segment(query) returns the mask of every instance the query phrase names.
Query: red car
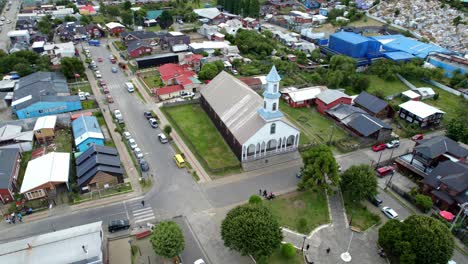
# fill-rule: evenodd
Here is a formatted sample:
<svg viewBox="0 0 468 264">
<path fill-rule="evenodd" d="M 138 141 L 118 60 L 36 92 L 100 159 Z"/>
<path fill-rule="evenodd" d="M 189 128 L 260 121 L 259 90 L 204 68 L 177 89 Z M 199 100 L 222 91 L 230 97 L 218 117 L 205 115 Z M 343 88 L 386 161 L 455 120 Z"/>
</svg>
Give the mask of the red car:
<svg viewBox="0 0 468 264">
<path fill-rule="evenodd" d="M 99 85 L 101 86 L 105 86 L 106 84 L 106 82 L 102 80 L 99 80 Z"/>
<path fill-rule="evenodd" d="M 373 151 L 376 152 L 381 151 L 386 149 L 386 144 L 384 143 L 380 143 L 382 144 L 374 145 L 372 148 Z"/>
<path fill-rule="evenodd" d="M 105 94 L 111 93 L 110 92 L 107 86 L 103 86 L 104 95 Z"/>
<path fill-rule="evenodd" d="M 424 138 L 423 134 L 417 134 L 415 135 L 411 138 L 414 142 L 415 141 L 422 140 Z"/>
<path fill-rule="evenodd" d="M 103 58 L 98 58 L 98 62 L 103 62 Z"/>
<path fill-rule="evenodd" d="M 396 169 L 392 166 L 385 166 L 380 168 L 379 168 L 376 170 L 379 177 L 383 177 L 394 172 L 395 170 Z"/>
</svg>

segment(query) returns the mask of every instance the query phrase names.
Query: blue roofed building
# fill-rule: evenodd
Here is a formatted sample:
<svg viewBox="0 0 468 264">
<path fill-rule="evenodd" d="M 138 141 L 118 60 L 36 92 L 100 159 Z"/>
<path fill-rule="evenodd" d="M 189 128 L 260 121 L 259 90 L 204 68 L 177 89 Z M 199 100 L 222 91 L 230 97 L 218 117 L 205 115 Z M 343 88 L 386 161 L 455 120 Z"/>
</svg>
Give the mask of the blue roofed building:
<svg viewBox="0 0 468 264">
<path fill-rule="evenodd" d="M 386 35 L 382 36 L 373 36 L 369 38 L 376 40 L 382 44 L 382 48 L 386 51 L 400 51 L 408 53 L 419 58 L 425 58 L 432 53 L 451 53 L 450 51 L 439 46 L 433 44 L 427 43 L 422 42 L 415 39 L 406 37 L 402 35 Z"/>
<path fill-rule="evenodd" d="M 434 66 L 442 68 L 444 71 L 445 76 L 446 76 L 450 78 L 452 77 L 454 72 L 458 70 L 461 74 L 465 74 L 468 73 L 468 60 L 463 57 L 454 55 L 449 55 L 437 53 L 435 54 L 430 54 L 427 61 Z"/>
<path fill-rule="evenodd" d="M 146 12 L 146 18 L 149 19 L 155 19 L 155 20 L 159 18 L 163 12 L 163 10 L 150 10 Z"/>
<path fill-rule="evenodd" d="M 92 116 L 85 116 L 83 115 L 78 118 L 72 122 L 72 127 L 74 138 L 75 145 L 79 152 L 85 151 L 91 146 L 95 145 L 99 145 L 104 146 L 104 137 L 103 135 L 96 117 Z"/>
<path fill-rule="evenodd" d="M 415 58 L 416 57 L 406 52 L 397 51 L 393 51 L 391 52 L 386 52 L 382 55 L 386 58 L 397 62 L 401 62 L 408 61 Z"/>
<path fill-rule="evenodd" d="M 37 72 L 21 78 L 16 84 L 12 101 L 12 111 L 20 119 L 44 116 L 80 110 L 83 109 L 78 95 L 70 95 L 66 78 L 62 74 L 54 72 Z"/>
<path fill-rule="evenodd" d="M 342 31 L 330 35 L 328 48 L 340 54 L 348 56 L 354 58 L 363 58 L 368 57 L 373 54 L 377 55 L 379 53 L 381 45 L 378 41 L 355 33 Z"/>
</svg>

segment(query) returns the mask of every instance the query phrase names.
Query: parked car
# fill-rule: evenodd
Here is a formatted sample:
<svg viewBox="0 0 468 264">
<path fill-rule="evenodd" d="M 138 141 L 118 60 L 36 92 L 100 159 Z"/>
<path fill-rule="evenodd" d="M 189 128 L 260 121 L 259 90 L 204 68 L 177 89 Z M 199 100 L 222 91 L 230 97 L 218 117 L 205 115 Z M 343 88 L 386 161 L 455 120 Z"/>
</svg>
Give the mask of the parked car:
<svg viewBox="0 0 468 264">
<path fill-rule="evenodd" d="M 181 91 L 180 94 L 181 98 L 190 98 L 194 96 L 194 93 L 192 92 L 185 91 Z"/>
<path fill-rule="evenodd" d="M 128 141 L 129 145 L 132 150 L 137 148 L 138 146 L 136 142 L 133 138 L 132 138 L 128 139 Z"/>
<path fill-rule="evenodd" d="M 386 144 L 384 143 L 380 143 L 382 144 L 374 145 L 372 148 L 373 151 L 376 152 L 381 151 L 386 149 Z"/>
<path fill-rule="evenodd" d="M 238 71 L 234 69 L 231 70 L 231 71 L 234 75 L 238 75 Z"/>
<path fill-rule="evenodd" d="M 124 131 L 123 134 L 124 138 L 128 140 L 131 138 L 131 134 L 127 131 Z"/>
<path fill-rule="evenodd" d="M 12 23 L 12 21 L 10 20 L 6 20 L 7 25 L 8 24 Z"/>
<path fill-rule="evenodd" d="M 369 200 L 374 206 L 379 207 L 382 203 L 383 202 L 381 198 L 378 196 L 376 195 L 371 197 L 370 196 Z"/>
<path fill-rule="evenodd" d="M 102 76 L 100 72 L 101 71 L 97 71 L 95 72 L 96 78 L 102 78 Z"/>
<path fill-rule="evenodd" d="M 388 207 L 382 207 L 381 211 L 389 218 L 392 219 L 394 219 L 398 217 L 398 215 L 392 208 Z"/>
<path fill-rule="evenodd" d="M 123 230 L 129 229 L 130 226 L 129 221 L 128 219 L 121 219 L 119 220 L 112 220 L 109 222 L 108 231 L 111 233 L 118 231 Z"/>
<path fill-rule="evenodd" d="M 103 62 L 103 58 L 99 57 L 98 60 L 98 62 Z"/>
<path fill-rule="evenodd" d="M 0 26 L 3 26 L 4 24 L 1 20 L 0 22 Z"/>
<path fill-rule="evenodd" d="M 109 88 L 107 86 L 103 86 L 103 90 L 104 94 L 109 94 L 110 92 Z"/>
<path fill-rule="evenodd" d="M 417 134 L 415 135 L 411 138 L 414 142 L 415 141 L 422 140 L 424 138 L 423 134 Z"/>
<path fill-rule="evenodd" d="M 144 154 L 143 156 L 143 153 L 139 147 L 138 147 L 134 149 L 134 153 L 137 159 L 139 159 L 143 158 Z"/>
<path fill-rule="evenodd" d="M 379 168 L 376 170 L 377 174 L 379 177 L 383 177 L 389 175 L 389 174 L 394 173 L 395 169 L 393 166 L 385 166 L 380 168 Z"/>
<path fill-rule="evenodd" d="M 5 17 L 3 15 L 1 18 L 0 16 L 0 21 L 5 21 Z"/>
<path fill-rule="evenodd" d="M 399 147 L 400 143 L 399 140 L 393 140 L 387 143 L 386 144 L 386 148 L 392 149 L 390 148 L 395 148 Z"/>
<path fill-rule="evenodd" d="M 149 111 L 145 111 L 144 114 L 145 118 L 148 119 L 153 118 L 152 113 Z"/>
<path fill-rule="evenodd" d="M 117 71 L 118 71 L 116 67 L 112 67 L 111 70 L 113 73 L 117 73 Z"/>
<path fill-rule="evenodd" d="M 127 83 L 126 81 L 125 86 L 127 90 L 127 91 L 131 93 L 135 91 L 133 84 L 134 83 L 128 82 Z"/>
<path fill-rule="evenodd" d="M 166 134 L 161 133 L 159 135 L 158 133 L 158 138 L 161 143 L 164 144 L 168 142 L 168 140 L 166 136 L 164 135 Z"/>
<path fill-rule="evenodd" d="M 106 97 L 108 103 L 114 103 L 113 97 L 109 94 L 107 94 Z"/>
<path fill-rule="evenodd" d="M 140 159 L 139 162 L 141 170 L 145 172 L 149 170 L 149 165 L 147 161 L 143 159 Z"/>
<path fill-rule="evenodd" d="M 99 85 L 102 86 L 106 85 L 106 82 L 103 80 L 99 80 Z"/>
<path fill-rule="evenodd" d="M 195 261 L 194 264 L 205 264 L 205 261 L 203 259 L 199 259 Z"/>
<path fill-rule="evenodd" d="M 148 120 L 152 128 L 157 128 L 158 126 L 157 120 L 153 118 L 151 118 Z"/>
</svg>

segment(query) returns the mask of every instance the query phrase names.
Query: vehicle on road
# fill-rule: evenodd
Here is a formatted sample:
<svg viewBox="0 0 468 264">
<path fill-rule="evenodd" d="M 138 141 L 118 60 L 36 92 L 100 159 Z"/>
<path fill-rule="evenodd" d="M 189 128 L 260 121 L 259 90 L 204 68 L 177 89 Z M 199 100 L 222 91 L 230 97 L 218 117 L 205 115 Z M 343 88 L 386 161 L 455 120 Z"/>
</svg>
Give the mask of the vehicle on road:
<svg viewBox="0 0 468 264">
<path fill-rule="evenodd" d="M 157 128 L 158 126 L 157 120 L 153 118 L 151 118 L 148 120 L 152 128 Z"/>
<path fill-rule="evenodd" d="M 95 72 L 96 78 L 102 78 L 102 76 L 100 72 L 101 71 L 97 71 Z"/>
<path fill-rule="evenodd" d="M 147 161 L 143 159 L 140 159 L 139 163 L 140 165 L 141 170 L 145 172 L 149 170 L 149 165 Z"/>
<path fill-rule="evenodd" d="M 231 71 L 234 75 L 238 75 L 238 71 L 234 69 L 231 70 Z"/>
<path fill-rule="evenodd" d="M 376 145 L 372 146 L 372 150 L 375 152 L 381 151 L 386 149 L 386 144 L 384 143 L 383 143 Z"/>
<path fill-rule="evenodd" d="M 125 230 L 130 228 L 129 220 L 127 219 L 122 219 L 118 220 L 112 220 L 109 222 L 108 231 L 111 233 L 122 230 Z"/>
<path fill-rule="evenodd" d="M 143 153 L 139 147 L 138 147 L 134 149 L 134 153 L 136 158 L 139 159 L 143 158 L 144 154 L 143 156 Z"/>
<path fill-rule="evenodd" d="M 168 140 L 166 136 L 164 135 L 166 134 L 161 133 L 159 135 L 158 133 L 158 138 L 161 143 L 164 144 L 168 142 Z"/>
<path fill-rule="evenodd" d="M 88 45 L 92 46 L 96 46 L 99 47 L 100 45 L 100 41 L 97 39 L 92 39 L 88 41 Z"/>
<path fill-rule="evenodd" d="M 137 148 L 138 146 L 136 142 L 133 138 L 132 138 L 128 139 L 128 141 L 129 145 L 132 150 Z"/>
<path fill-rule="evenodd" d="M 100 87 L 101 86 L 107 85 L 105 84 L 107 83 L 103 80 L 99 80 Z"/>
<path fill-rule="evenodd" d="M 387 143 L 386 144 L 386 148 L 392 149 L 390 148 L 395 148 L 399 147 L 400 143 L 399 140 L 393 140 Z"/>
<path fill-rule="evenodd" d="M 113 65 L 114 64 L 117 62 L 116 58 L 112 55 L 109 56 L 109 59 Z"/>
<path fill-rule="evenodd" d="M 120 111 L 121 110 L 116 109 L 115 111 L 114 109 L 114 115 L 118 122 L 119 123 L 123 123 L 123 117 Z"/>
<path fill-rule="evenodd" d="M 376 170 L 378 176 L 380 177 L 384 177 L 390 174 L 394 173 L 395 169 L 393 166 L 383 166 L 385 167 L 381 167 Z"/>
<path fill-rule="evenodd" d="M 181 98 L 190 98 L 194 96 L 195 94 L 192 92 L 185 91 L 181 91 L 180 94 Z"/>
<path fill-rule="evenodd" d="M 417 134 L 412 137 L 410 138 L 414 141 L 422 140 L 424 138 L 423 134 Z"/>
<path fill-rule="evenodd" d="M 382 203 L 383 202 L 381 198 L 379 196 L 375 195 L 376 196 L 369 197 L 369 200 L 374 206 L 379 207 Z"/>
<path fill-rule="evenodd" d="M 128 82 L 127 83 L 126 81 L 125 86 L 127 90 L 127 91 L 131 93 L 135 91 L 133 84 L 134 83 Z"/>
<path fill-rule="evenodd" d="M 131 138 L 131 134 L 127 131 L 124 131 L 123 134 L 124 138 L 128 140 Z"/>
<path fill-rule="evenodd" d="M 199 259 L 195 261 L 194 264 L 206 264 L 204 260 L 203 259 Z"/>
<path fill-rule="evenodd" d="M 13 22 L 10 20 L 6 20 L 7 25 L 8 24 L 11 24 Z"/>
<path fill-rule="evenodd" d="M 106 97 L 107 102 L 110 103 L 114 103 L 114 99 L 113 98 L 110 94 L 107 94 Z"/>
<path fill-rule="evenodd" d="M 118 71 L 116 67 L 112 67 L 111 70 L 113 73 L 117 73 Z"/>
<path fill-rule="evenodd" d="M 0 21 L 5 21 L 5 17 L 3 15 L 1 18 L 0 16 Z"/>
<path fill-rule="evenodd" d="M 98 62 L 103 62 L 103 58 L 99 57 L 98 60 Z"/>
<path fill-rule="evenodd" d="M 174 156 L 174 160 L 176 164 L 179 168 L 181 168 L 185 167 L 185 161 L 181 154 L 177 154 L 175 155 Z"/>
<path fill-rule="evenodd" d="M 144 117 L 147 119 L 153 118 L 153 116 L 151 112 L 149 111 L 145 111 L 144 113 Z"/>
<path fill-rule="evenodd" d="M 105 86 L 102 87 L 103 89 L 104 94 L 109 94 L 110 92 L 109 88 L 105 85 Z"/>
<path fill-rule="evenodd" d="M 388 207 L 382 207 L 381 211 L 389 218 L 392 219 L 394 219 L 398 217 L 398 215 L 392 208 Z"/>
<path fill-rule="evenodd" d="M 78 94 L 79 97 L 81 101 L 89 99 L 87 98 L 90 97 L 90 93 L 88 92 L 81 92 L 81 90 Z"/>
</svg>

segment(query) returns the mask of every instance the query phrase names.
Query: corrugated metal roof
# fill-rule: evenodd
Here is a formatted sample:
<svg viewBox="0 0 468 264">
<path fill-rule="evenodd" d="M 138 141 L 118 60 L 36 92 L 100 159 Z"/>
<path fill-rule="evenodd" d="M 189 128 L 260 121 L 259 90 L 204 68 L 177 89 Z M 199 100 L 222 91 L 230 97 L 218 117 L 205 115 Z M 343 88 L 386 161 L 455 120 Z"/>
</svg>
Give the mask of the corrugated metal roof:
<svg viewBox="0 0 468 264">
<path fill-rule="evenodd" d="M 341 31 L 330 35 L 332 36 L 341 39 L 345 40 L 345 41 L 350 43 L 355 44 L 366 42 L 370 41 L 369 40 L 369 38 L 363 36 L 355 33 L 349 32 Z"/>
<path fill-rule="evenodd" d="M 82 142 L 91 137 L 91 138 L 95 138 L 104 139 L 103 135 L 96 117 L 94 116 L 80 116 L 80 117 L 73 121 L 72 123 L 72 127 L 73 133 L 75 140 L 75 145 L 77 146 Z"/>
<path fill-rule="evenodd" d="M 359 96 L 354 99 L 354 103 L 359 105 L 363 107 L 373 113 L 376 114 L 380 112 L 388 106 L 388 104 L 383 100 L 379 98 L 364 91 L 359 94 Z"/>
<path fill-rule="evenodd" d="M 10 177 L 15 167 L 17 162 L 16 158 L 18 157 L 19 149 L 17 148 L 6 148 L 4 149 L 0 149 L 0 189 L 7 189 L 9 186 L 10 181 Z"/>
<path fill-rule="evenodd" d="M 337 100 L 340 98 L 350 98 L 349 96 L 342 92 L 337 90 L 327 89 L 329 90 L 326 90 L 317 95 L 316 97 L 326 104 L 328 104 Z"/>
<path fill-rule="evenodd" d="M 49 115 L 51 116 L 46 116 L 40 117 L 37 119 L 34 127 L 34 131 L 36 131 L 45 128 L 55 128 L 57 117 L 56 115 Z"/>
</svg>

